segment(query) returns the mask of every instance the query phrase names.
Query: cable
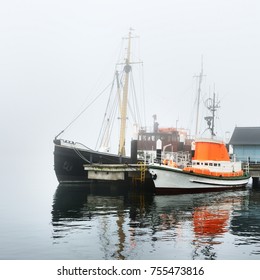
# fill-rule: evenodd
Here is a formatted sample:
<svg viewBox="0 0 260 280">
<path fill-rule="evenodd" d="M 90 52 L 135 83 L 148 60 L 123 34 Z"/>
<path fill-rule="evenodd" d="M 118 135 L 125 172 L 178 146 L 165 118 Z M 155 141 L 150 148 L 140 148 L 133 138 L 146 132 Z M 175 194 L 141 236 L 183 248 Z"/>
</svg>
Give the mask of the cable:
<svg viewBox="0 0 260 280">
<path fill-rule="evenodd" d="M 102 90 L 104 91 L 100 91 L 102 92 L 92 100 L 80 113 L 67 125 L 55 138 L 56 139 L 70 127 L 84 112 L 99 98 L 107 89 L 113 82 L 111 83 L 105 87 L 106 88 Z"/>
</svg>

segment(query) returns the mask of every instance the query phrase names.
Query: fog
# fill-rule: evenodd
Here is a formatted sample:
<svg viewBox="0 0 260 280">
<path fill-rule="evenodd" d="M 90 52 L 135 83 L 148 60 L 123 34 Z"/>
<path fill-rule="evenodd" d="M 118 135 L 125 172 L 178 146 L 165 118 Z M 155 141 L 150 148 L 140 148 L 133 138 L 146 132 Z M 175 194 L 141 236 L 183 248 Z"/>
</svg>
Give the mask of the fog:
<svg viewBox="0 0 260 280">
<path fill-rule="evenodd" d="M 202 91 L 204 98 L 215 91 L 220 101 L 221 108 L 218 113 L 217 134 L 224 137 L 227 132 L 232 133 L 235 126 L 259 126 L 260 62 L 260 2 L 256 0 L 243 1 L 239 0 L 162 0 L 158 1 L 148 0 L 83 0 L 71 1 L 67 0 L 23 1 L 12 0 L 0 2 L 0 48 L 1 140 L 2 175 L 6 175 L 12 167 L 12 174 L 23 178 L 33 170 L 40 173 L 52 170 L 53 139 L 77 114 L 85 103 L 92 98 L 93 88 L 97 87 L 100 77 L 106 76 L 105 81 L 112 77 L 118 49 L 122 37 L 127 35 L 130 27 L 134 29 L 134 33 L 140 37 L 140 52 L 144 67 L 144 82 L 146 98 L 146 113 L 147 125 L 152 124 L 152 115 L 156 113 L 161 126 L 176 126 L 191 129 L 194 124 L 191 116 L 193 103 L 197 88 L 197 80 L 194 76 L 200 74 L 202 57 L 204 72 Z M 103 113 L 97 102 L 94 107 L 87 111 L 65 136 L 72 140 L 78 140 L 94 148 L 98 134 L 99 118 Z"/>
</svg>

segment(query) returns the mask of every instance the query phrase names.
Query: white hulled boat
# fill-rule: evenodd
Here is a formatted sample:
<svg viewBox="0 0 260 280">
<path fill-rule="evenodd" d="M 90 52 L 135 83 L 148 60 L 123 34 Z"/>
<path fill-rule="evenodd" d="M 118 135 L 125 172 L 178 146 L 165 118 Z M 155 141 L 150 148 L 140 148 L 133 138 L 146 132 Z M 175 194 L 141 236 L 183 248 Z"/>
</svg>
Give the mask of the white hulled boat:
<svg viewBox="0 0 260 280">
<path fill-rule="evenodd" d="M 149 165 L 149 171 L 153 178 L 156 190 L 156 193 L 184 193 L 223 190 L 227 189 L 244 187 L 248 184 L 249 178 L 248 174 L 242 170 L 242 166 L 241 162 L 234 162 L 230 160 L 229 155 L 224 142 L 212 139 L 199 139 L 195 141 L 195 148 L 193 157 L 191 163 L 181 168 L 177 167 L 175 163 L 168 165 L 165 160 L 163 164 L 155 163 Z"/>
<path fill-rule="evenodd" d="M 208 128 L 211 133 L 211 137 L 198 139 L 194 141 L 191 161 L 185 163 L 180 166 L 179 167 L 177 162 L 158 159 L 159 163 L 151 163 L 148 168 L 154 181 L 156 193 L 187 193 L 222 190 L 228 189 L 245 187 L 248 183 L 250 178 L 247 171 L 246 173 L 242 168 L 242 162 L 231 161 L 228 151 L 224 142 L 215 138 L 214 127 L 215 112 L 219 105 L 215 100 L 215 92 L 212 99 L 209 99 L 209 103 L 208 108 L 213 115 L 205 118 L 209 127 Z M 196 133 L 197 135 L 199 105 L 200 91 L 200 86 L 203 74 L 203 69 L 199 77 L 200 79 L 198 94 Z"/>
</svg>

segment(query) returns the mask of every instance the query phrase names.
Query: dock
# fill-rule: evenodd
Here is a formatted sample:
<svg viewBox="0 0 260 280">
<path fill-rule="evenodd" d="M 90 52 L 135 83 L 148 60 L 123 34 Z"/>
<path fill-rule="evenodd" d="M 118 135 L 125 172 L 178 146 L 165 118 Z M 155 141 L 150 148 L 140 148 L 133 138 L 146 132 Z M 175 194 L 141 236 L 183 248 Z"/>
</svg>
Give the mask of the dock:
<svg viewBox="0 0 260 280">
<path fill-rule="evenodd" d="M 145 183 L 148 179 L 148 181 L 151 180 L 150 175 L 148 172 L 147 166 L 145 163 L 141 162 L 140 163 L 134 164 L 85 164 L 84 166 L 84 170 L 87 171 L 88 177 L 88 179 L 107 181 L 130 181 L 134 182 Z"/>
<path fill-rule="evenodd" d="M 260 164 L 259 162 L 255 163 L 249 162 L 251 163 L 246 163 L 245 166 L 247 165 L 246 169 L 247 169 L 249 174 L 252 178 L 253 182 L 253 185 L 256 186 L 259 184 L 260 172 Z"/>
</svg>

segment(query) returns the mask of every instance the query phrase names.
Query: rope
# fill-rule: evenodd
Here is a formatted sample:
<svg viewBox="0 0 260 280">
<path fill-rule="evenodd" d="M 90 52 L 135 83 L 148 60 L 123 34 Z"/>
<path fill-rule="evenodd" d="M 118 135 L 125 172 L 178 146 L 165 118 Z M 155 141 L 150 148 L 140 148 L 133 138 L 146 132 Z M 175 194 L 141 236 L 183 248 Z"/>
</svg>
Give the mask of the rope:
<svg viewBox="0 0 260 280">
<path fill-rule="evenodd" d="M 113 82 L 109 84 L 102 90 L 104 91 L 101 91 L 99 95 L 94 98 L 78 115 L 61 131 L 55 138 L 56 139 L 70 127 L 84 112 L 99 98 L 107 89 Z"/>
<path fill-rule="evenodd" d="M 78 156 L 82 159 L 88 163 L 90 163 L 90 161 L 85 158 L 75 146 L 73 146 L 73 149 Z"/>
<path fill-rule="evenodd" d="M 96 144 L 96 149 L 99 147 L 101 147 L 104 141 L 105 137 L 107 137 L 110 139 L 111 134 L 114 123 L 116 111 L 118 107 L 119 100 L 117 95 L 115 93 L 113 97 L 113 91 L 115 84 L 114 85 L 116 78 L 116 71 L 115 73 L 113 83 L 110 93 L 106 108 L 103 119 L 102 124 L 98 137 Z M 123 71 L 120 72 L 122 73 L 118 73 L 118 75 L 122 75 Z M 112 97 L 114 98 L 112 103 Z"/>
<path fill-rule="evenodd" d="M 72 147 L 76 154 L 82 159 L 86 162 L 88 163 L 92 163 L 87 159 L 86 159 L 82 153 L 77 149 L 75 145 L 77 144 L 75 142 Z M 107 159 L 110 157 L 107 157 L 103 155 L 102 154 L 102 158 L 106 160 Z M 118 163 L 118 160 L 112 160 L 112 162 Z M 96 152 L 90 149 L 91 150 L 89 150 L 91 154 L 91 152 L 95 153 Z M 110 159 L 111 161 L 111 158 Z"/>
</svg>

